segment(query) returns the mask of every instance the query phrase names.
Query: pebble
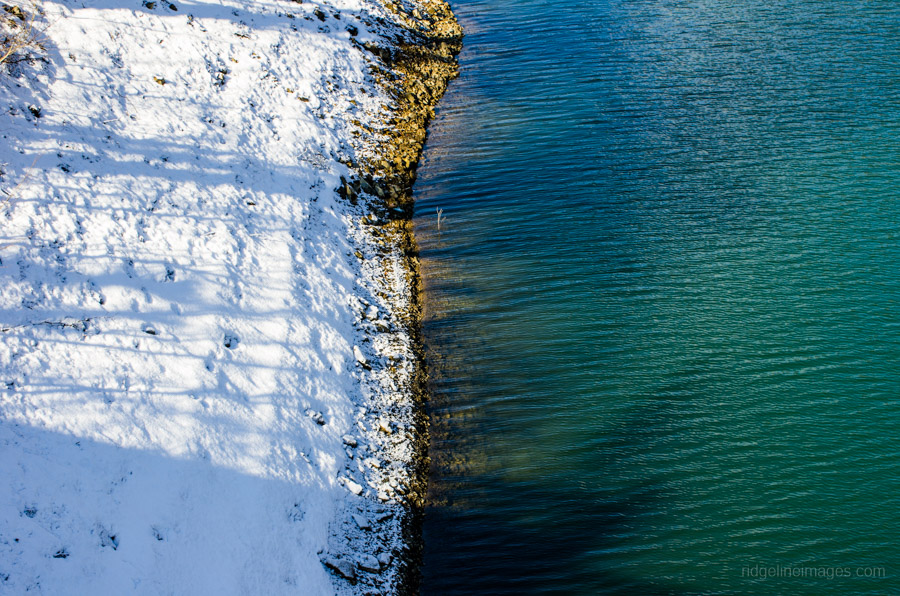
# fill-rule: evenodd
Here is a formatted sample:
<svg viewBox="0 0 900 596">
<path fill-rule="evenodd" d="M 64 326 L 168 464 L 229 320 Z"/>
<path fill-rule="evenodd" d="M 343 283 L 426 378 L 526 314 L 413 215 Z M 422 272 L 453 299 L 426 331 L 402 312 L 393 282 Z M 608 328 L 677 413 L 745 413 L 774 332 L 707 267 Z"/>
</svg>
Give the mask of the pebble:
<svg viewBox="0 0 900 596">
<path fill-rule="evenodd" d="M 378 556 L 378 559 L 382 566 L 386 567 L 391 564 L 392 558 L 389 553 L 383 553 Z"/>
<path fill-rule="evenodd" d="M 388 420 L 382 418 L 378 420 L 378 430 L 385 433 L 389 435 L 393 433 L 393 429 L 392 429 Z"/>
<path fill-rule="evenodd" d="M 344 444 L 352 448 L 356 448 L 358 445 L 357 439 L 350 435 L 343 435 L 342 438 Z"/>
</svg>

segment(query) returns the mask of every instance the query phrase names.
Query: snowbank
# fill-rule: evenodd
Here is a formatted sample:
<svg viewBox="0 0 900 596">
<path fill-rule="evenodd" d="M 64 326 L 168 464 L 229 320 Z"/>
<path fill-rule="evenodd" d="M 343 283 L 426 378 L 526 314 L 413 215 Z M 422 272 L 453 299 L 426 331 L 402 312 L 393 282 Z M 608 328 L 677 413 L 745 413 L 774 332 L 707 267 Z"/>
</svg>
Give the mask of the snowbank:
<svg viewBox="0 0 900 596">
<path fill-rule="evenodd" d="M 394 220 L 402 203 L 377 186 L 387 171 L 376 164 L 383 148 L 397 145 L 388 125 L 406 77 L 379 51 L 432 25 L 433 3 L 398 6 L 376 0 L 177 1 L 44 1 L 45 60 L 22 62 L 0 72 L 0 163 L 0 477 L 0 593 L 277 594 L 392 591 L 405 574 L 403 528 L 416 490 L 413 469 L 420 439 L 414 394 L 418 363 L 409 313 L 415 310 L 407 231 Z"/>
</svg>

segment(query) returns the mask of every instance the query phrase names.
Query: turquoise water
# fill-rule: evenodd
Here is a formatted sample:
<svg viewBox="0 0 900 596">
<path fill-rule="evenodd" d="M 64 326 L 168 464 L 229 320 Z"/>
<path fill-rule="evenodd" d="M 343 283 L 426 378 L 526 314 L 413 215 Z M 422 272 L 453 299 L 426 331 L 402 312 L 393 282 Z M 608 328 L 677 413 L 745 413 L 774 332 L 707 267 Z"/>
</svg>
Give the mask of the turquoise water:
<svg viewBox="0 0 900 596">
<path fill-rule="evenodd" d="M 453 83 L 432 126 L 417 184 L 416 224 L 426 288 L 426 338 L 433 390 L 430 503 L 426 513 L 422 594 L 899 594 L 900 374 L 900 6 L 890 1 L 684 0 L 633 1 L 457 0 L 452 4 L 467 33 L 460 78 Z"/>
</svg>

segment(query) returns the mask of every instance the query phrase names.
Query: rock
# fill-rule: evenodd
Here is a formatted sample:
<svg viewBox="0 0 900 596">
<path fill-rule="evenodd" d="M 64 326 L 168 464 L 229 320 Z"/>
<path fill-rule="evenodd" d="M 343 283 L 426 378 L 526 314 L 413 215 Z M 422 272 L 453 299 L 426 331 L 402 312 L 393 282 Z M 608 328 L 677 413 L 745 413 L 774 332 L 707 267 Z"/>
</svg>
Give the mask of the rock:
<svg viewBox="0 0 900 596">
<path fill-rule="evenodd" d="M 348 490 L 357 496 L 361 495 L 363 491 L 363 487 L 359 484 L 349 479 L 344 479 L 344 483 Z"/>
<path fill-rule="evenodd" d="M 378 522 L 382 522 L 393 517 L 394 514 L 390 512 L 386 512 L 376 516 L 376 521 Z"/>
<path fill-rule="evenodd" d="M 363 354 L 361 350 L 358 346 L 354 346 L 353 349 L 354 356 L 356 360 L 361 366 L 367 370 L 371 370 L 371 366 L 368 363 L 366 358 Z"/>
<path fill-rule="evenodd" d="M 380 418 L 378 421 L 378 430 L 386 434 L 390 435 L 394 432 L 390 425 L 390 422 L 384 418 Z"/>
<path fill-rule="evenodd" d="M 379 563 L 384 567 L 386 567 L 390 565 L 392 561 L 392 556 L 388 553 L 383 553 L 378 556 Z"/>
<path fill-rule="evenodd" d="M 349 561 L 331 556 L 328 556 L 323 562 L 325 566 L 331 569 L 340 576 L 355 583 L 356 579 L 356 575 L 354 567 Z"/>
<path fill-rule="evenodd" d="M 313 421 L 320 425 L 324 425 L 325 421 L 324 417 L 322 413 L 310 410 L 307 414 Z"/>
<path fill-rule="evenodd" d="M 374 320 L 378 319 L 379 312 L 375 305 L 371 305 L 368 309 L 366 315 L 369 320 Z"/>
<path fill-rule="evenodd" d="M 370 530 L 371 526 L 370 522 L 363 515 L 353 514 L 352 516 L 359 529 L 364 530 Z"/>
<path fill-rule="evenodd" d="M 4 4 L 3 9 L 8 13 L 14 16 L 20 20 L 24 22 L 27 20 L 27 16 L 18 6 L 12 5 L 8 5 Z"/>
<path fill-rule="evenodd" d="M 343 435 L 342 438 L 344 444 L 352 448 L 356 448 L 358 445 L 357 439 L 350 435 Z"/>
<path fill-rule="evenodd" d="M 356 359 L 359 363 L 366 363 L 366 359 L 361 350 L 358 346 L 354 346 L 353 348 L 353 352 Z"/>
<path fill-rule="evenodd" d="M 379 573 L 381 570 L 381 565 L 378 559 L 371 555 L 364 555 L 358 562 L 357 564 L 359 568 L 365 571 L 376 573 Z"/>
</svg>

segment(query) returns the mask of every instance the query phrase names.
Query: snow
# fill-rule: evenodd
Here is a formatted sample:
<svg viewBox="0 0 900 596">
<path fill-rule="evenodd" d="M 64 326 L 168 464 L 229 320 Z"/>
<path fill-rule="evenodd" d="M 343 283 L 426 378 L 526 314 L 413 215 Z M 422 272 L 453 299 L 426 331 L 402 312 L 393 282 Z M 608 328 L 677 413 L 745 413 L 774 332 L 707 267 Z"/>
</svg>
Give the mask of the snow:
<svg viewBox="0 0 900 596">
<path fill-rule="evenodd" d="M 377 0 L 170 2 L 43 1 L 47 62 L 18 65 L 0 74 L 0 170 L 0 425 L 0 593 L 93 594 L 322 594 L 393 586 L 397 576 L 405 466 L 412 459 L 410 401 L 403 386 L 414 366 L 410 342 L 394 313 L 408 295 L 399 248 L 380 246 L 365 226 L 366 206 L 348 204 L 334 192 L 351 163 L 371 148 L 358 123 L 373 125 L 389 104 L 368 73 L 368 57 L 359 44 L 380 39 L 374 17 L 385 14 Z M 362 582 L 354 588 L 322 562 L 349 568 Z"/>
</svg>

